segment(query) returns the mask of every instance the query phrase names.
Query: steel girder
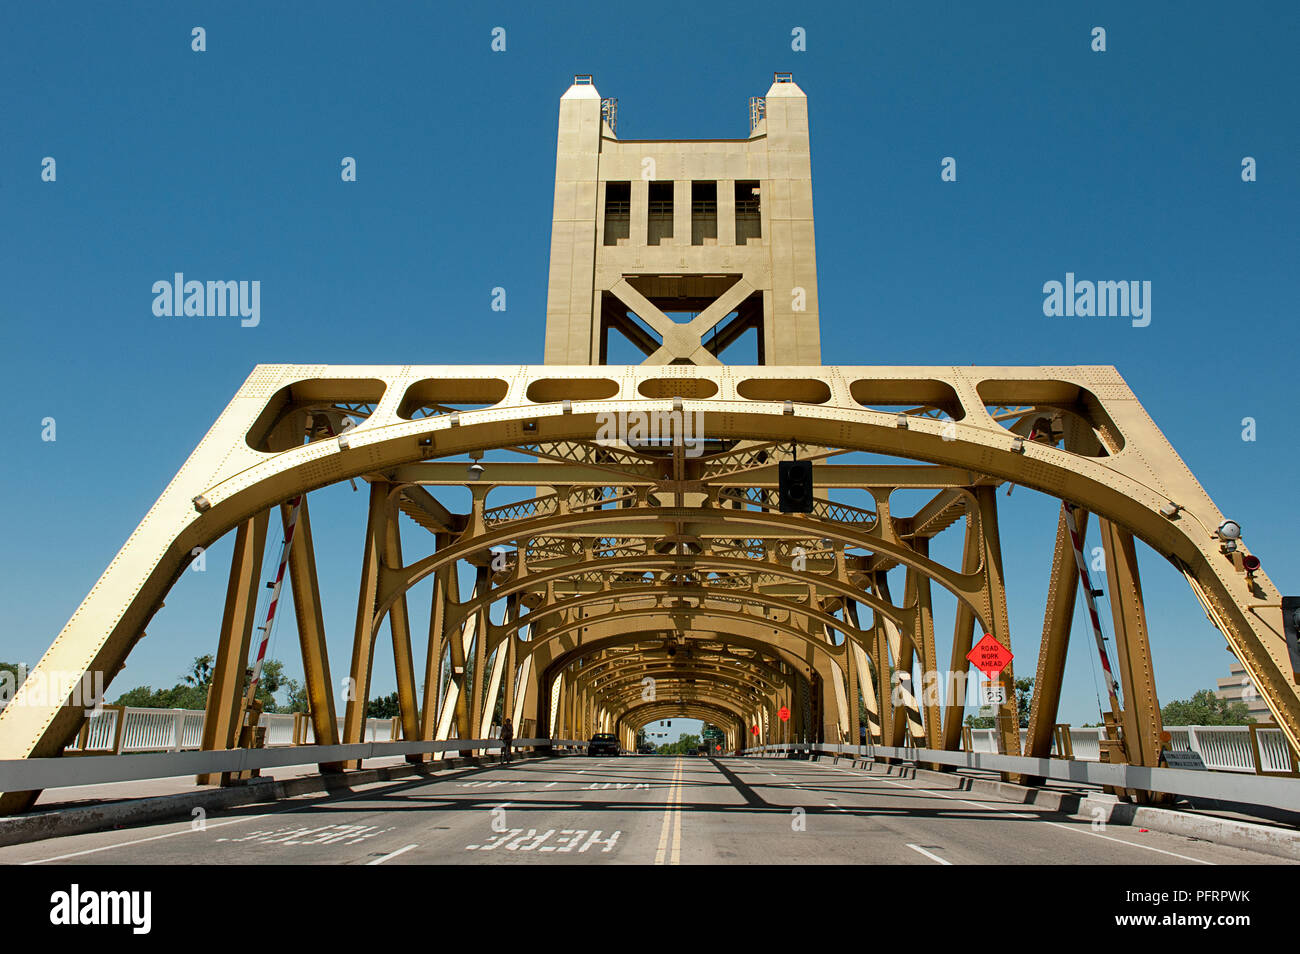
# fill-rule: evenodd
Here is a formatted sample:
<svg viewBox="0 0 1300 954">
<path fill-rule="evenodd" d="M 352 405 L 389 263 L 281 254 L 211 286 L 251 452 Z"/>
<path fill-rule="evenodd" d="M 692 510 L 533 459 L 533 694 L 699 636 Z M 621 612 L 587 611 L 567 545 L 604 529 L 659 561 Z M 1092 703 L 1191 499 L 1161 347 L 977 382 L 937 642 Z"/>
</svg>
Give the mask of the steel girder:
<svg viewBox="0 0 1300 954">
<path fill-rule="evenodd" d="M 117 672 L 195 550 L 309 490 L 361 476 L 374 485 L 353 672 L 367 678 L 374 633 L 385 614 L 396 617 L 412 583 L 460 560 L 482 565 L 493 546 L 516 546 L 514 563 L 505 574 L 491 571 L 476 606 L 465 608 L 446 585 L 442 640 L 484 613 L 490 587 L 522 601 L 531 638 L 504 644 L 531 655 L 549 639 L 580 644 L 588 610 L 605 604 L 613 620 L 634 610 L 676 632 L 695 632 L 694 616 L 720 627 L 756 626 L 799 644 L 810 673 L 827 686 L 859 646 L 882 674 L 906 660 L 908 643 L 928 653 L 922 580 L 936 582 L 957 595 L 960 614 L 1005 638 L 1000 568 L 990 565 L 997 517 L 986 503 L 998 482 L 1009 481 L 1071 502 L 1105 521 L 1107 550 L 1126 571 L 1114 595 L 1123 669 L 1139 712 L 1126 713 L 1126 733 L 1148 760 L 1155 693 L 1131 542 L 1139 538 L 1178 566 L 1294 746 L 1300 741 L 1300 700 L 1282 634 L 1279 593 L 1263 571 L 1244 571 L 1245 546 L 1226 554 L 1214 534 L 1223 517 L 1113 368 L 629 367 L 260 366 L 256 368 L 47 651 L 32 674 Z M 841 453 L 872 452 L 927 465 L 816 465 L 829 486 L 858 486 L 874 496 L 875 511 L 823 500 L 809 516 L 774 513 L 775 464 L 794 441 L 803 457 L 826 461 Z M 0 712 L 0 759 L 56 755 L 80 726 L 80 707 L 22 699 Z M 662 459 L 626 446 L 597 446 L 594 438 L 611 415 L 668 415 L 695 414 L 710 444 L 699 459 L 686 458 L 681 440 Z M 544 482 L 524 465 L 487 460 L 471 478 L 472 512 L 453 515 L 418 485 L 450 483 L 451 458 L 511 447 L 544 462 Z M 959 518 L 964 508 L 974 545 L 958 570 L 936 564 L 917 543 Z M 440 537 L 434 555 L 404 565 L 395 529 L 397 508 Z M 418 717 L 406 632 L 397 641 L 405 732 L 429 732 L 428 703 Z M 910 569 L 905 606 L 893 606 L 867 584 L 872 574 L 897 564 Z M 930 486 L 940 493 L 914 517 L 895 518 L 889 495 L 901 486 Z M 486 505 L 493 486 L 550 487 L 514 515 Z M 825 539 L 824 575 L 787 565 L 781 555 Z M 873 633 L 888 624 L 906 635 L 898 660 L 885 661 Z M 474 642 L 480 668 L 503 633 L 489 622 Z M 856 602 L 872 606 L 879 623 L 860 631 L 844 610 Z M 223 633 L 240 644 L 247 608 L 237 606 Z M 619 572 L 635 573 L 639 555 L 646 586 L 615 586 Z M 949 706 L 942 742 L 952 748 L 958 713 Z M 0 809 L 30 803 L 29 793 L 8 793 Z M 335 438 L 345 412 L 363 423 Z M 313 567 L 303 563 L 298 572 L 308 597 Z M 309 625 L 303 652 L 320 645 Z M 756 616 L 751 607 L 764 607 L 782 620 Z M 241 568 L 231 592 L 248 588 Z"/>
</svg>

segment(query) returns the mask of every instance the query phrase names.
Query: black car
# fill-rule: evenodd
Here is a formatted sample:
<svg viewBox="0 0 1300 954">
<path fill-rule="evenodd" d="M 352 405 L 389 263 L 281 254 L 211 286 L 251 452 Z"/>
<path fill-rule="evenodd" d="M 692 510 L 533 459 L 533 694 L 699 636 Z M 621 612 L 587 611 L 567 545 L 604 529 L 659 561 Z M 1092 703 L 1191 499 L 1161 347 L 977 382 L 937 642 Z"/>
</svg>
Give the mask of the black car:
<svg viewBox="0 0 1300 954">
<path fill-rule="evenodd" d="M 620 756 L 621 750 L 616 736 L 612 734 L 594 734 L 588 744 L 587 754 L 591 756 L 604 755 Z"/>
</svg>

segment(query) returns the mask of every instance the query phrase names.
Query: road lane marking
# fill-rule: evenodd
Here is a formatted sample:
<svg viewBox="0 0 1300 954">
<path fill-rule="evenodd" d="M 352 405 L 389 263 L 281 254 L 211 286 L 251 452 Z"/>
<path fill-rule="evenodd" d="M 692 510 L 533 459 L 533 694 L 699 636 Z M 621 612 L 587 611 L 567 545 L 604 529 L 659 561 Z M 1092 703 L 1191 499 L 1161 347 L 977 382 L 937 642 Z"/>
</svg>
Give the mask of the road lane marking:
<svg viewBox="0 0 1300 954">
<path fill-rule="evenodd" d="M 681 769 L 680 758 L 674 761 L 674 774 L 670 785 L 661 829 L 661 833 L 656 853 L 655 865 L 664 865 L 672 828 L 672 816 L 675 788 Z"/>
<path fill-rule="evenodd" d="M 369 867 L 382 864 L 386 861 L 398 856 L 416 847 L 416 844 L 410 844 L 366 863 Z"/>
<path fill-rule="evenodd" d="M 1038 821 L 1044 824 L 1080 834 L 1098 837 L 1132 847 L 1167 855 L 1204 865 L 1217 866 L 1217 863 L 1113 837 L 1096 832 L 1045 820 L 1041 816 L 1030 813 L 1006 811 L 991 807 L 986 803 L 980 803 L 936 791 L 923 789 L 882 778 L 876 779 L 872 781 L 879 781 L 918 792 L 957 801 L 980 808 L 991 814 Z M 833 767 L 832 770 L 851 775 L 857 774 Z"/>
<path fill-rule="evenodd" d="M 507 850 L 527 852 L 533 851 L 569 853 L 577 846 L 579 853 L 585 853 L 597 844 L 603 845 L 602 853 L 614 851 L 622 832 L 616 829 L 608 838 L 601 838 L 603 830 L 560 830 L 560 837 L 554 845 L 542 844 L 557 831 L 551 828 L 539 835 L 536 829 L 515 828 L 507 830 L 498 837 L 483 844 L 465 845 L 465 851 L 492 851 L 503 847 Z M 585 837 L 587 842 L 580 845 Z"/>
<path fill-rule="evenodd" d="M 185 834 L 195 834 L 195 829 L 186 828 L 177 831 L 79 851 L 57 856 L 23 862 L 22 865 L 34 865 L 48 863 L 100 852 L 122 847 L 126 847 Z M 206 829 L 210 829 L 265 818 L 274 813 L 263 814 L 219 822 L 211 822 L 207 824 Z"/>
<path fill-rule="evenodd" d="M 1096 837 L 1134 847 L 1175 857 L 1204 865 L 1217 866 L 1215 862 L 1204 860 L 1149 846 L 1127 841 L 1093 831 L 1069 826 L 1044 820 L 1044 824 L 1081 834 Z"/>
<path fill-rule="evenodd" d="M 21 865 L 37 865 L 149 842 L 185 834 L 201 833 L 215 828 L 252 821 L 264 818 L 317 808 L 324 804 L 332 804 L 377 795 L 376 789 L 392 788 L 392 783 L 378 783 L 372 788 L 346 796 L 316 800 L 304 805 L 290 805 L 274 811 L 217 822 L 208 822 L 203 829 L 185 828 L 176 831 L 51 857 L 22 862 Z M 424 784 L 430 784 L 445 780 L 436 778 L 423 779 Z M 398 787 L 421 783 L 402 780 L 397 783 Z"/>
<path fill-rule="evenodd" d="M 682 761 L 679 757 L 674 763 L 674 774 L 666 804 L 660 838 L 656 853 L 655 865 L 680 864 L 680 815 L 679 806 L 681 790 L 680 783 L 682 776 Z M 670 841 L 671 834 L 671 853 L 669 849 Z"/>
<path fill-rule="evenodd" d="M 951 866 L 952 862 L 946 860 L 920 846 L 909 843 L 905 845 L 907 847 L 940 864 L 940 865 Z"/>
<path fill-rule="evenodd" d="M 681 779 L 679 775 L 679 782 L 675 794 L 674 823 L 674 830 L 672 842 L 671 865 L 680 865 L 680 851 L 682 814 L 681 810 L 682 792 Z"/>
<path fill-rule="evenodd" d="M 368 825 L 328 824 L 314 828 L 299 826 L 291 826 L 274 829 L 256 830 L 238 838 L 217 838 L 216 842 L 253 842 L 261 844 L 282 844 L 288 846 L 302 846 L 329 845 L 337 843 L 354 844 L 394 830 L 393 826 L 383 829 Z"/>
</svg>

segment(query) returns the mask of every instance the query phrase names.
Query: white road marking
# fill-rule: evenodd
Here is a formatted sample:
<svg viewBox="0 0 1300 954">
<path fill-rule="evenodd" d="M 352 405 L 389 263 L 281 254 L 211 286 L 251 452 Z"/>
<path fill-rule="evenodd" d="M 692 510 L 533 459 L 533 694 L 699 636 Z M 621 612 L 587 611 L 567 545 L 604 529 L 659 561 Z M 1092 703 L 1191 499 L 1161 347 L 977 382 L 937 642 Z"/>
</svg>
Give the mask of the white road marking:
<svg viewBox="0 0 1300 954">
<path fill-rule="evenodd" d="M 109 850 L 116 848 L 131 846 L 184 834 L 195 834 L 195 830 L 188 828 L 177 831 L 133 840 L 70 853 L 53 857 L 23 862 L 24 865 L 33 865 L 47 863 Z M 273 812 L 254 816 L 207 824 L 207 829 L 245 822 L 267 817 Z"/>
<path fill-rule="evenodd" d="M 289 846 L 303 846 L 326 845 L 337 843 L 356 844 L 362 841 L 393 830 L 391 826 L 385 829 L 364 825 L 327 824 L 315 828 L 292 826 L 266 830 L 257 830 L 238 838 L 217 838 L 217 842 L 228 841 L 234 843 L 249 841 L 264 844 L 283 844 Z"/>
<path fill-rule="evenodd" d="M 1105 839 L 1126 845 L 1175 857 L 1204 865 L 1217 866 L 1215 862 L 1200 859 L 1153 847 L 1127 841 L 1098 833 L 1090 830 L 1086 830 L 1044 820 L 1045 824 L 1082 834 Z"/>
<path fill-rule="evenodd" d="M 218 822 L 210 822 L 202 829 L 186 828 L 176 831 L 162 834 L 70 853 L 53 857 L 23 862 L 24 865 L 37 865 L 129 846 L 172 837 L 184 834 L 193 834 L 228 825 L 243 823 L 272 816 L 307 810 L 319 806 L 320 801 L 305 805 L 293 805 L 275 811 Z M 324 800 L 332 804 L 375 795 L 374 791 L 370 789 L 350 795 Z M 387 783 L 380 783 L 374 788 L 383 788 Z M 441 780 L 436 778 L 427 781 L 436 782 Z"/>
<path fill-rule="evenodd" d="M 1184 855 L 1174 852 L 1113 837 L 1096 832 L 1045 820 L 1041 816 L 1030 813 L 1005 811 L 989 807 L 987 803 L 980 803 L 936 791 L 923 789 L 882 778 L 876 779 L 871 780 L 880 781 L 921 793 L 958 801 L 984 809 L 990 813 L 1010 817 L 1034 820 L 1050 826 L 1077 833 L 1101 838 L 1129 846 L 1171 856 L 1203 865 L 1217 866 L 1217 863 Z M 851 775 L 859 774 L 832 767 L 832 770 Z"/>
<path fill-rule="evenodd" d="M 940 865 L 951 866 L 952 863 L 925 849 L 915 844 L 908 843 L 906 846 L 907 847 L 940 864 Z"/>
<path fill-rule="evenodd" d="M 367 865 L 372 866 L 379 865 L 416 847 L 416 844 L 409 844 L 397 850 L 368 862 Z"/>
<path fill-rule="evenodd" d="M 614 850 L 622 831 L 615 831 L 607 838 L 601 838 L 602 830 L 562 830 L 556 845 L 542 845 L 556 830 L 550 829 L 540 835 L 533 829 L 514 828 L 503 833 L 498 837 L 482 845 L 474 844 L 465 846 L 466 851 L 490 851 L 503 847 L 507 850 L 528 852 L 532 851 L 569 853 L 577 846 L 579 853 L 586 853 L 593 845 L 603 844 L 602 854 Z M 579 846 L 585 836 L 590 836 Z"/>
</svg>

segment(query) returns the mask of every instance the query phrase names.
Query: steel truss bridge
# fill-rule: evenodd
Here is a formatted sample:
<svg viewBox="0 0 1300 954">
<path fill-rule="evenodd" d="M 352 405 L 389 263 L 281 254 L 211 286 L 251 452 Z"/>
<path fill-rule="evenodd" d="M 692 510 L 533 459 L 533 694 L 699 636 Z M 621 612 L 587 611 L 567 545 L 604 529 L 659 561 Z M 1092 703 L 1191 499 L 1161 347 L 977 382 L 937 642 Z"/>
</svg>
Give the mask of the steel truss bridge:
<svg viewBox="0 0 1300 954">
<path fill-rule="evenodd" d="M 1000 673 L 999 759 L 1043 760 L 1051 753 L 1074 609 L 1081 585 L 1101 642 L 1092 583 L 1075 558 L 1087 539 L 1104 549 L 1114 652 L 1105 759 L 1148 780 L 1161 763 L 1162 726 L 1135 543 L 1140 540 L 1174 565 L 1259 692 L 1294 751 L 1300 749 L 1300 698 L 1284 635 L 1280 594 L 1236 533 L 1221 533 L 1224 517 L 1113 367 L 824 367 L 821 360 L 807 98 L 789 73 L 776 73 L 742 140 L 619 140 L 608 100 L 580 75 L 560 100 L 544 365 L 528 366 L 257 366 L 39 661 L 29 685 L 85 676 L 111 684 L 196 553 L 233 534 L 234 551 L 222 613 L 201 745 L 212 753 L 256 747 L 259 712 L 246 686 L 267 540 L 285 530 L 283 573 L 291 587 L 314 746 L 302 754 L 331 772 L 357 763 L 377 643 L 387 626 L 398 688 L 403 755 L 417 762 L 455 738 L 469 751 L 508 716 L 518 738 L 579 740 L 611 731 L 630 749 L 641 726 L 669 716 L 693 716 L 722 728 L 728 751 L 777 742 L 929 751 L 938 765 L 962 746 L 966 693 L 913 686 L 913 670 L 965 677 L 976 631 L 1011 649 L 997 491 L 1010 483 L 1060 500 L 1027 738 L 1021 747 L 1012 666 Z M 313 538 L 313 492 L 344 481 L 364 481 L 369 491 L 350 659 L 329 659 Z M 85 723 L 84 699 L 23 696 L 0 712 L 0 812 L 25 810 L 54 772 L 16 769 L 60 756 Z M 782 512 L 780 465 L 812 461 L 811 512 Z M 957 604 L 949 658 L 939 658 L 934 614 L 936 587 Z M 408 604 L 418 597 L 431 605 L 422 670 Z M 963 537 L 956 566 L 936 559 L 931 541 L 948 530 Z M 639 365 L 608 363 L 617 336 L 646 359 Z M 198 779 L 219 783 L 238 759 L 221 755 Z M 756 343 L 756 365 L 723 363 L 746 340 Z M 333 691 L 345 672 L 349 690 L 340 708 Z"/>
<path fill-rule="evenodd" d="M 403 738 L 433 741 L 484 738 L 497 711 L 515 716 L 518 736 L 579 738 L 609 730 L 630 747 L 638 726 L 681 714 L 721 726 L 731 751 L 774 738 L 778 708 L 789 707 L 792 739 L 956 751 L 961 747 L 965 697 L 919 698 L 911 673 L 939 671 L 931 603 L 935 586 L 952 593 L 958 607 L 948 670 L 964 673 L 976 626 L 1010 648 L 996 490 L 1007 481 L 1061 499 L 1025 757 L 1050 754 L 1077 586 L 1067 515 L 1105 547 L 1121 705 L 1112 713 L 1121 741 L 1108 760 L 1157 767 L 1162 729 L 1134 542 L 1141 540 L 1176 566 L 1261 693 L 1293 748 L 1300 740 L 1300 698 L 1283 637 L 1279 593 L 1242 544 L 1228 549 L 1215 533 L 1224 518 L 1113 368 L 586 366 L 262 366 L 256 367 L 32 672 L 118 673 L 197 550 L 233 533 L 234 549 L 204 730 L 204 749 L 234 749 L 245 710 L 242 696 L 269 524 L 302 496 L 288 566 L 315 742 L 324 746 L 362 742 L 373 657 L 385 620 L 392 637 Z M 336 711 L 312 538 L 311 492 L 357 478 L 369 484 L 367 518 L 349 675 L 356 692 Z M 83 725 L 82 706 L 12 703 L 0 716 L 0 759 L 57 757 Z M 704 433 L 655 443 L 600 438 L 610 418 L 700 420 Z M 778 506 L 779 462 L 814 460 L 815 502 L 811 513 L 782 513 Z M 420 694 L 407 606 L 422 582 L 433 604 Z M 961 565 L 947 566 L 930 557 L 931 539 L 951 526 L 964 535 Z M 1014 705 L 999 708 L 999 751 L 1022 755 Z M 898 490 L 926 490 L 929 500 L 912 513 L 895 513 L 890 501 Z M 470 508 L 454 513 L 431 490 L 468 487 Z M 9 812 L 30 806 L 36 792 L 10 791 L 0 804 Z M 834 501 L 850 489 L 868 493 L 870 507 Z M 892 594 L 885 575 L 904 569 L 903 590 Z M 1010 666 L 1000 676 L 1013 700 Z"/>
</svg>

